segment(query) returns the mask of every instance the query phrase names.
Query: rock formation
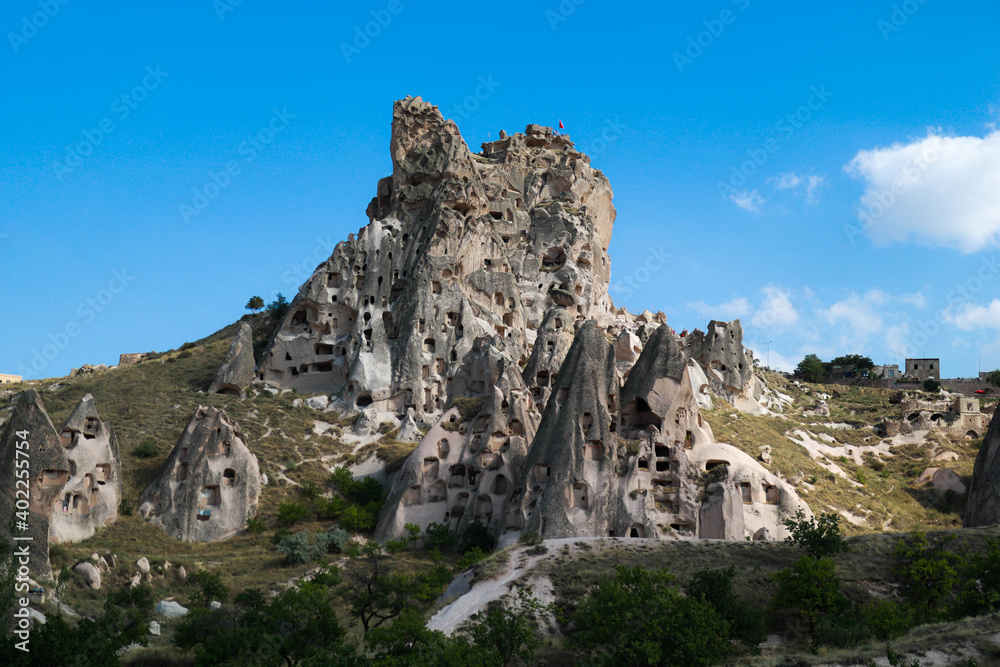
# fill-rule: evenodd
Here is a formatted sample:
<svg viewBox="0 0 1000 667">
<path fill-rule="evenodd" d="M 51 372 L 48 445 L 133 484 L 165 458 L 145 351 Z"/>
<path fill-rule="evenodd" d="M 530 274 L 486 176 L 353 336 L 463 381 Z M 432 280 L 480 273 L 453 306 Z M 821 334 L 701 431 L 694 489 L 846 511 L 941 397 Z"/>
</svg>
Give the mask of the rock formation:
<svg viewBox="0 0 1000 667">
<path fill-rule="evenodd" d="M 15 535 L 32 537 L 30 569 L 37 576 L 46 577 L 52 574 L 47 553 L 50 544 L 83 540 L 93 535 L 97 527 L 108 525 L 117 518 L 121 478 L 118 444 L 111 425 L 100 421 L 92 395 L 84 396 L 60 431 L 55 429 L 37 392 L 29 389 L 21 394 L 0 443 L 2 490 L 0 494 L 0 513 L 7 518 L 21 508 L 17 502 L 28 495 L 27 530 L 15 529 Z M 9 527 L 5 522 L 0 528 L 0 534 L 9 537 Z M 19 460 L 29 461 L 26 468 L 15 464 Z"/>
<path fill-rule="evenodd" d="M 964 522 L 965 528 L 1000 524 L 1000 411 L 996 411 L 991 421 L 988 431 L 982 442 L 974 467 L 973 476 L 966 501 L 966 510 Z"/>
<path fill-rule="evenodd" d="M 539 126 L 483 146 L 482 154 L 472 155 L 454 123 L 443 119 L 437 108 L 417 98 L 405 98 L 394 106 L 391 144 L 393 176 L 381 180 L 367 212 L 371 223 L 338 247 L 301 288 L 260 364 L 259 379 L 280 386 L 335 395 L 338 409 L 360 409 L 370 405 L 401 414 L 411 406 L 420 420 L 431 424 L 454 398 L 487 394 L 487 386 L 461 382 L 460 371 L 477 338 L 496 335 L 506 355 L 517 363 L 527 360 L 539 325 L 552 305 L 567 309 L 566 327 L 576 319 L 612 315 L 607 291 L 610 263 L 606 253 L 615 214 L 609 182 L 566 137 Z"/>
<path fill-rule="evenodd" d="M 547 537 L 608 536 L 662 537 L 671 534 L 738 539 L 757 534 L 784 536 L 780 519 L 802 505 L 791 488 L 733 448 L 717 444 L 699 412 L 717 394 L 742 409 L 760 410 L 764 387 L 743 344 L 740 322 L 710 322 L 708 333 L 677 337 L 661 312 L 633 314 L 614 306 L 607 293 L 611 265 L 607 253 L 615 215 L 609 182 L 565 136 L 535 124 L 471 153 L 454 124 L 420 98 L 405 98 L 394 106 L 391 145 L 393 173 L 381 181 L 367 211 L 369 224 L 340 244 L 300 289 L 258 366 L 258 382 L 332 397 L 329 409 L 358 414 L 354 434 L 366 437 L 383 419 L 412 422 L 407 435 L 418 438 L 418 424 L 430 429 L 396 476 L 375 536 L 382 541 L 402 535 L 405 523 L 441 523 L 458 532 L 477 521 L 506 544 L 528 530 Z"/>
<path fill-rule="evenodd" d="M 251 326 L 246 322 L 241 322 L 238 330 L 231 344 L 225 359 L 209 389 L 209 393 L 221 393 L 238 395 L 255 379 L 255 363 L 253 353 L 253 334 Z"/>
<path fill-rule="evenodd" d="M 143 494 L 139 513 L 145 518 L 162 526 L 172 536 L 183 541 L 212 541 L 228 537 L 245 528 L 247 518 L 255 515 L 261 488 L 261 479 L 257 459 L 247 448 L 240 426 L 228 419 L 225 413 L 213 407 L 199 407 L 171 452 L 160 474 Z"/>
</svg>

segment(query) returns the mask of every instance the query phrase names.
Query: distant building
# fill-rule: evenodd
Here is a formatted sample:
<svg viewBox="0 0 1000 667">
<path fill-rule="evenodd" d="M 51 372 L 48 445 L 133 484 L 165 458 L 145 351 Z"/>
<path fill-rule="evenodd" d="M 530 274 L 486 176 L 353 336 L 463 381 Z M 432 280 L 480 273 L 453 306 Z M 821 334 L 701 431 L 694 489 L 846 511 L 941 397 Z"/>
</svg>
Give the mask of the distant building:
<svg viewBox="0 0 1000 667">
<path fill-rule="evenodd" d="M 18 375 L 0 374 L 0 384 L 7 384 L 18 383 L 22 382 L 22 376 Z"/>
<path fill-rule="evenodd" d="M 883 366 L 882 377 L 888 379 L 897 379 L 900 375 L 899 364 L 892 364 Z"/>
<path fill-rule="evenodd" d="M 940 360 L 936 358 L 925 358 L 921 359 L 905 359 L 905 371 L 907 375 L 919 380 L 926 380 L 931 379 L 940 380 Z"/>
</svg>

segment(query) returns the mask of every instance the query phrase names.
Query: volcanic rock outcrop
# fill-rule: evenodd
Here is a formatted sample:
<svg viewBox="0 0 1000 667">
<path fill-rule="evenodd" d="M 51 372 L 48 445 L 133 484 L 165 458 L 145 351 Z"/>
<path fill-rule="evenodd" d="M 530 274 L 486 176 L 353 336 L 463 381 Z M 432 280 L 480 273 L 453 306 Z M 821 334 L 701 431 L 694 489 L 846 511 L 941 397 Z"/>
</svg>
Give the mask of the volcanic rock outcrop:
<svg viewBox="0 0 1000 667">
<path fill-rule="evenodd" d="M 259 379 L 278 386 L 335 395 L 334 408 L 355 410 L 370 406 L 402 414 L 411 406 L 419 419 L 431 424 L 454 398 L 486 394 L 487 386 L 460 382 L 458 373 L 478 337 L 497 336 L 506 355 L 517 363 L 527 360 L 539 326 L 550 308 L 557 305 L 567 310 L 566 327 L 577 318 L 611 317 L 612 304 L 607 294 L 610 262 L 606 253 L 615 216 L 609 182 L 568 139 L 538 125 L 484 146 L 482 154 L 472 155 L 453 121 L 443 119 L 437 108 L 417 98 L 405 98 L 394 106 L 391 144 L 393 175 L 379 182 L 376 196 L 368 207 L 369 224 L 335 249 L 332 255 L 301 288 L 259 366 Z"/>
<path fill-rule="evenodd" d="M 46 577 L 52 574 L 47 553 L 50 544 L 83 540 L 93 535 L 97 527 L 109 525 L 116 520 L 120 496 L 121 473 L 118 443 L 110 424 L 100 420 L 93 397 L 89 394 L 83 397 L 60 430 L 55 429 L 37 392 L 30 389 L 21 395 L 4 432 L 0 448 L 3 458 L 0 482 L 0 511 L 6 517 L 14 516 L 14 510 L 24 511 L 18 501 L 27 499 L 27 529 L 15 528 L 15 535 L 32 537 L 30 569 L 39 576 Z M 5 537 L 9 537 L 9 527 L 5 522 L 0 531 Z M 17 461 L 26 461 L 23 467 Z"/>
<path fill-rule="evenodd" d="M 160 474 L 143 494 L 139 513 L 145 518 L 163 527 L 171 536 L 184 541 L 214 541 L 231 536 L 245 527 L 247 518 L 255 515 L 261 488 L 261 478 L 257 459 L 247 448 L 240 426 L 215 407 L 199 407 L 171 452 Z"/>
<path fill-rule="evenodd" d="M 300 289 L 258 366 L 258 382 L 332 397 L 331 410 L 358 414 L 353 433 L 366 438 L 384 419 L 411 421 L 410 436 L 429 430 L 396 476 L 375 535 L 380 541 L 402 536 L 405 524 L 441 523 L 458 532 L 477 521 L 506 544 L 528 531 L 547 537 L 602 536 L 664 537 L 670 535 L 735 539 L 756 535 L 784 536 L 781 520 L 802 506 L 793 489 L 736 449 L 717 444 L 698 410 L 718 394 L 741 409 L 760 410 L 764 387 L 743 344 L 740 322 L 711 322 L 707 334 L 677 337 L 661 312 L 633 314 L 614 306 L 608 294 L 610 263 L 607 251 L 615 215 L 609 183 L 567 137 L 535 124 L 471 153 L 454 124 L 419 98 L 405 98 L 394 106 L 391 144 L 393 176 L 382 179 L 367 210 L 369 224 L 343 242 Z"/>
<path fill-rule="evenodd" d="M 974 465 L 973 476 L 966 501 L 965 528 L 1000 524 L 1000 409 L 994 415 L 982 443 Z"/>
<path fill-rule="evenodd" d="M 234 337 L 225 359 L 209 389 L 209 393 L 221 393 L 238 395 L 255 379 L 255 363 L 253 353 L 253 334 L 251 326 L 246 322 L 241 322 L 238 331 Z"/>
</svg>

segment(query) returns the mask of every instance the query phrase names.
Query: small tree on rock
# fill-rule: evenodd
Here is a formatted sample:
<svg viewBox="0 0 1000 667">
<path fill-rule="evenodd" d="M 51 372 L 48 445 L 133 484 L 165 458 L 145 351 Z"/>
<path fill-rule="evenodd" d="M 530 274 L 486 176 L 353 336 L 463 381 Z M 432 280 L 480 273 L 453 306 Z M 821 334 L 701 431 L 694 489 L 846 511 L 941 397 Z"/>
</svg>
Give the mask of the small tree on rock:
<svg viewBox="0 0 1000 667">
<path fill-rule="evenodd" d="M 250 298 L 245 307 L 248 310 L 250 310 L 255 313 L 259 311 L 264 308 L 265 304 L 263 300 L 260 296 L 254 296 Z"/>
</svg>

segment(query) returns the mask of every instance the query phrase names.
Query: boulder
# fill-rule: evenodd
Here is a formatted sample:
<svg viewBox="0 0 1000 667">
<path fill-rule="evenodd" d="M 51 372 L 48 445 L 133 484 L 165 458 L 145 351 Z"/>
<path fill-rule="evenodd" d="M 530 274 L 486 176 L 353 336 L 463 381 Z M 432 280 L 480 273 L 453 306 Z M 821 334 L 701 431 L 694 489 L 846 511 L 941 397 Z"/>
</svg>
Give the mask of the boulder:
<svg viewBox="0 0 1000 667">
<path fill-rule="evenodd" d="M 161 632 L 160 624 L 157 621 L 153 620 L 149 622 L 148 631 L 151 636 L 160 636 Z"/>
<path fill-rule="evenodd" d="M 151 567 L 149 562 L 146 557 L 142 557 L 137 560 L 135 564 L 137 569 L 143 574 L 149 574 Z"/>
<path fill-rule="evenodd" d="M 182 617 L 188 613 L 188 609 L 176 602 L 171 600 L 161 600 L 156 606 L 155 613 L 164 617 L 173 619 Z"/>
<path fill-rule="evenodd" d="M 106 573 L 110 571 L 110 567 L 107 561 L 104 557 L 99 557 L 97 561 L 97 566 L 100 571 Z"/>
<path fill-rule="evenodd" d="M 330 402 L 329 398 L 325 395 L 320 395 L 311 397 L 305 400 L 305 404 L 306 406 L 315 410 L 324 410 L 329 406 Z"/>
<path fill-rule="evenodd" d="M 221 602 L 213 600 L 214 601 L 210 601 L 210 609 L 214 610 L 218 610 L 222 608 L 222 606 Z"/>
<path fill-rule="evenodd" d="M 187 578 L 187 574 L 186 570 L 184 566 L 180 566 L 177 571 L 177 578 L 184 582 Z"/>
<path fill-rule="evenodd" d="M 171 452 L 161 472 L 143 494 L 139 511 L 143 517 L 161 526 L 176 539 L 187 541 L 211 541 L 225 539 L 244 529 L 247 517 L 255 516 L 261 488 L 261 478 L 257 459 L 246 446 L 242 428 L 215 407 L 199 407 Z"/>
<path fill-rule="evenodd" d="M 81 562 L 74 566 L 73 571 L 82 577 L 87 585 L 94 589 L 100 589 L 102 581 L 100 570 L 93 564 L 89 562 Z"/>
<path fill-rule="evenodd" d="M 409 409 L 401 424 L 395 439 L 401 442 L 418 442 L 422 439 L 423 434 L 415 420 L 413 408 Z"/>
<path fill-rule="evenodd" d="M 255 379 L 255 362 L 253 352 L 253 332 L 249 323 L 241 322 L 237 332 L 232 341 L 226 357 L 209 389 L 209 393 L 221 393 L 239 395 Z"/>
<path fill-rule="evenodd" d="M 131 578 L 129 582 L 129 588 L 133 589 L 137 587 L 141 584 L 142 578 L 142 574 L 137 572 Z"/>
<path fill-rule="evenodd" d="M 952 492 L 960 495 L 965 493 L 967 489 L 955 472 L 947 468 L 926 468 L 918 478 L 917 484 L 931 483 L 935 491 L 938 495 L 943 496 L 948 492 Z"/>
</svg>

